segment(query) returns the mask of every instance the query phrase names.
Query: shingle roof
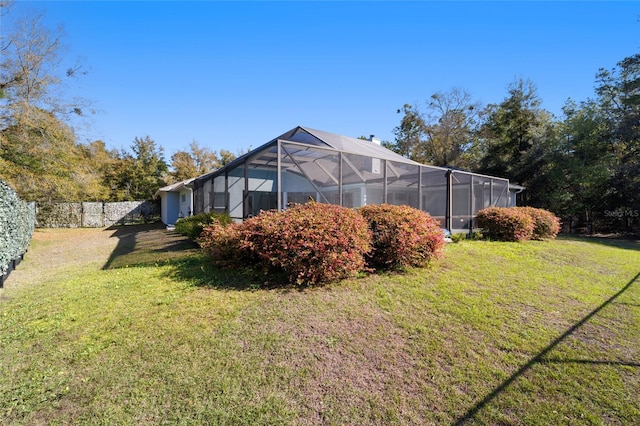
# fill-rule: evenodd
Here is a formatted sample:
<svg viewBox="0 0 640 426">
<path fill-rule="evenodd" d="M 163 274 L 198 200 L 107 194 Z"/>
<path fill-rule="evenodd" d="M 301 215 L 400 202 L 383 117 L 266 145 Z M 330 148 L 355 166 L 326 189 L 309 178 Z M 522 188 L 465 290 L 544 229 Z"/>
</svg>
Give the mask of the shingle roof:
<svg viewBox="0 0 640 426">
<path fill-rule="evenodd" d="M 154 195 L 154 196 L 158 196 L 160 192 L 170 192 L 177 191 L 181 189 L 187 185 L 195 180 L 197 178 L 191 178 L 186 180 L 178 182 L 172 184 L 158 189 Z"/>
</svg>

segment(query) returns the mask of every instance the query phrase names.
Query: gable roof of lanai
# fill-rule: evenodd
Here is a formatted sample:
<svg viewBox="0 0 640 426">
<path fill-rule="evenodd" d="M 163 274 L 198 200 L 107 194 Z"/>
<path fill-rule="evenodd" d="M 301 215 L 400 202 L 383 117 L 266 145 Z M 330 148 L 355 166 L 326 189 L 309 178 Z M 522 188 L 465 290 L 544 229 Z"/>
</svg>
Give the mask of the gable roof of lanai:
<svg viewBox="0 0 640 426">
<path fill-rule="evenodd" d="M 298 143 L 312 146 L 325 147 L 338 151 L 409 164 L 417 166 L 421 164 L 406 158 L 380 145 L 369 140 L 365 140 L 336 134 L 307 127 L 298 126 L 290 130 L 264 144 L 241 156 L 221 168 L 196 178 L 196 180 L 206 179 L 215 174 L 222 174 L 223 170 L 227 170 L 241 163 L 247 158 L 276 144 L 278 140 Z"/>
<path fill-rule="evenodd" d="M 338 151 L 363 155 L 370 157 L 417 165 L 421 164 L 404 157 L 380 145 L 369 140 L 365 140 L 336 134 L 324 131 L 299 126 L 270 141 L 274 142 L 278 139 L 314 145 L 326 145 Z"/>
</svg>

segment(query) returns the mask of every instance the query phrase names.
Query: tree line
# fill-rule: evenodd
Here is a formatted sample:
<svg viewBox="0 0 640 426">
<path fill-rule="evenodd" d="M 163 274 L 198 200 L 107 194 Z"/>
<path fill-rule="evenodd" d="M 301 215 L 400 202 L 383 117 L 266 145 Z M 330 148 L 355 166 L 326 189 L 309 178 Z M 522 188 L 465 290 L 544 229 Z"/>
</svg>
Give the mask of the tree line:
<svg viewBox="0 0 640 426">
<path fill-rule="evenodd" d="M 423 106 L 405 105 L 397 112 L 403 114 L 399 125 L 394 129 L 395 141 L 385 142 L 385 146 L 409 158 L 422 163 L 459 168 L 479 173 L 503 177 L 526 188 L 521 194 L 521 203 L 550 210 L 562 218 L 567 228 L 589 231 L 637 231 L 640 224 L 640 53 L 622 59 L 613 69 L 600 69 L 595 76 L 594 97 L 578 103 L 570 99 L 564 103 L 560 119 L 543 109 L 534 82 L 521 78 L 508 86 L 507 95 L 502 102 L 482 107 L 468 92 L 460 88 L 434 93 Z"/>
<path fill-rule="evenodd" d="M 383 142 L 386 147 L 421 163 L 460 168 L 474 172 L 504 177 L 527 188 L 522 194 L 521 204 L 550 209 L 569 225 L 630 230 L 640 224 L 640 53 L 623 59 L 612 69 L 600 69 L 595 76 L 594 98 L 578 102 L 567 100 L 560 119 L 543 109 L 534 83 L 525 79 L 515 81 L 507 87 L 507 93 L 502 102 L 483 106 L 461 87 L 434 93 L 421 105 L 405 105 L 399 109 L 400 123 L 394 130 L 395 140 Z M 62 32 L 49 30 L 43 25 L 41 15 L 16 21 L 15 29 L 0 39 L 0 178 L 13 187 L 24 200 L 44 202 L 63 201 L 120 201 L 149 199 L 162 186 L 209 172 L 233 160 L 236 156 L 228 151 L 215 152 L 194 142 L 165 161 L 163 149 L 150 136 L 135 137 L 129 149 L 112 150 L 101 141 L 80 143 L 68 118 L 91 114 L 90 105 L 82 100 L 64 98 L 64 82 L 82 77 L 84 70 L 80 64 L 63 67 L 60 55 Z M 10 8 L 0 0 L 0 13 L 4 15 Z"/>
</svg>

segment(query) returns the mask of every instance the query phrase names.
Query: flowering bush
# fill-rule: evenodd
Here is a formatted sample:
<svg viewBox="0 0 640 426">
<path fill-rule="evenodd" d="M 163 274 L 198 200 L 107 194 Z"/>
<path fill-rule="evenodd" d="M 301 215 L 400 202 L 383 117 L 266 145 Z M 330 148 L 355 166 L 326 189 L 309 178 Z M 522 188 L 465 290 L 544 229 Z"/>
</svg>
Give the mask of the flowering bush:
<svg viewBox="0 0 640 426">
<path fill-rule="evenodd" d="M 313 285 L 342 279 L 356 274 L 365 268 L 364 256 L 370 249 L 371 236 L 364 218 L 355 211 L 335 205 L 315 203 L 308 203 L 303 205 L 296 205 L 285 211 L 267 211 L 240 224 L 227 226 L 217 225 L 206 227 L 200 239 L 200 244 L 216 261 L 239 266 L 246 261 L 245 266 L 261 267 L 265 273 L 278 275 L 283 274 L 288 281 L 300 285 Z"/>
<path fill-rule="evenodd" d="M 407 266 L 424 266 L 432 259 L 440 255 L 444 246 L 444 236 L 436 220 L 427 213 L 408 206 L 400 206 L 384 204 L 364 206 L 358 210 L 367 221 L 373 234 L 373 250 L 366 255 L 367 265 L 375 269 L 394 269 Z"/>
<path fill-rule="evenodd" d="M 477 223 L 480 228 L 483 228 L 483 233 L 491 239 L 502 241 L 522 241 L 531 239 L 533 234 L 534 226 L 533 220 L 527 213 L 520 209 L 512 208 L 489 207 L 478 212 L 477 217 Z"/>
<path fill-rule="evenodd" d="M 530 207 L 515 207 L 515 209 L 519 210 L 530 216 L 534 224 L 534 227 L 532 235 L 532 239 L 537 240 L 552 239 L 556 237 L 561 228 L 560 220 L 552 213 L 548 210 Z"/>
</svg>

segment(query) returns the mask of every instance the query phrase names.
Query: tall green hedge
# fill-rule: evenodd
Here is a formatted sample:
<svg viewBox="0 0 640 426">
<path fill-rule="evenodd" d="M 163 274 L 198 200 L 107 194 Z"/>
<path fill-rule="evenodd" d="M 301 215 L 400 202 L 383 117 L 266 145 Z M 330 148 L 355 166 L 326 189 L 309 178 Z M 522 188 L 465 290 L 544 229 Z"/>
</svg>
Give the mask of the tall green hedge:
<svg viewBox="0 0 640 426">
<path fill-rule="evenodd" d="M 4 182 L 0 180 L 0 283 L 7 272 L 12 262 L 22 256 L 26 252 L 34 231 L 35 225 L 35 205 L 32 203 L 27 203 L 20 199 L 13 189 Z"/>
</svg>

